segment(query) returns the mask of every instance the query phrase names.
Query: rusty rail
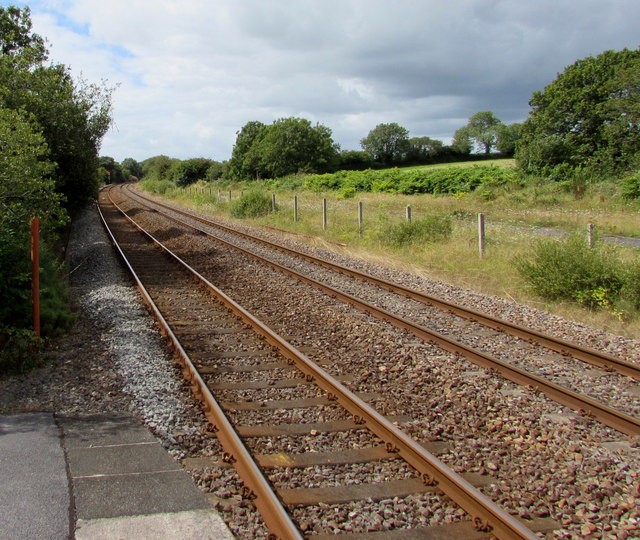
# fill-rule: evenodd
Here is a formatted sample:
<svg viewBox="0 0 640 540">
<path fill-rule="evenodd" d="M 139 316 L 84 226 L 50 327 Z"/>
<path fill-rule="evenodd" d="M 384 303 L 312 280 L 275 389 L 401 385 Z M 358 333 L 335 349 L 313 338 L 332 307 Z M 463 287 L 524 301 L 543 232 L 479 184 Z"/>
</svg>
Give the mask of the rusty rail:
<svg viewBox="0 0 640 540">
<path fill-rule="evenodd" d="M 547 348 L 602 368 L 611 369 L 620 374 L 640 380 L 640 365 L 625 361 L 608 354 L 574 343 L 476 311 L 377 277 L 324 260 L 307 254 L 254 236 L 231 228 L 144 196 L 136 192 L 135 196 L 205 224 L 218 228 L 289 254 L 296 256 L 323 267 L 351 277 L 365 281 L 395 293 L 403 295 L 417 301 L 443 309 L 462 317 L 526 340 L 532 340 Z"/>
<path fill-rule="evenodd" d="M 535 534 L 481 493 L 469 483 L 390 422 L 284 339 L 261 322 L 215 286 L 133 221 L 129 216 L 112 201 L 114 205 L 138 229 L 175 261 L 190 272 L 216 297 L 281 353 L 290 363 L 294 364 L 354 416 L 356 420 L 386 442 L 389 452 L 396 452 L 422 474 L 423 482 L 435 485 L 470 514 L 478 527 L 490 530 L 498 538 L 536 539 Z M 206 386 L 189 360 L 189 371 L 197 382 L 210 410 L 219 409 Z M 233 429 L 220 409 L 222 418 L 218 418 L 216 410 L 215 423 L 220 429 Z M 265 493 L 258 493 L 253 485 L 249 484 L 257 495 L 256 506 L 261 499 L 269 496 Z M 245 454 L 237 454 L 234 447 L 235 465 L 246 458 Z M 266 522 L 270 516 L 264 513 L 261 507 L 261 512 Z M 177 348 L 186 356 L 178 342 Z M 161 317 L 158 310 L 154 308 L 154 313 Z M 263 479 L 258 469 L 256 476 Z M 172 333 L 167 324 L 165 331 Z"/>
<path fill-rule="evenodd" d="M 640 420 L 627 414 L 607 406 L 593 399 L 558 385 L 494 357 L 460 343 L 435 331 L 401 317 L 333 287 L 325 284 L 212 235 L 201 229 L 170 216 L 165 217 L 185 227 L 203 234 L 222 244 L 239 251 L 255 259 L 316 288 L 375 317 L 388 322 L 399 328 L 407 330 L 424 340 L 435 343 L 447 351 L 460 354 L 469 360 L 485 368 L 493 369 L 512 382 L 540 391 L 555 401 L 577 411 L 594 417 L 601 422 L 623 433 L 630 435 L 640 435 Z"/>
</svg>

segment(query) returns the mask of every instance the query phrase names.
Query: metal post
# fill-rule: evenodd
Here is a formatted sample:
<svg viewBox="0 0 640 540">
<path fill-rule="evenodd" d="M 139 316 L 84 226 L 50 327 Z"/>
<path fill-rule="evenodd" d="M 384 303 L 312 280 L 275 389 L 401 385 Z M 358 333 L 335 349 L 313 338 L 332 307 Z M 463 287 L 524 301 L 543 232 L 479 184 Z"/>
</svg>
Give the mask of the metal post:
<svg viewBox="0 0 640 540">
<path fill-rule="evenodd" d="M 39 221 L 36 217 L 31 220 L 31 250 L 32 272 L 32 290 L 33 320 L 35 336 L 40 337 L 40 309 L 39 276 Z"/>
<path fill-rule="evenodd" d="M 588 245 L 591 250 L 595 247 L 595 224 L 589 222 L 588 227 Z"/>
<path fill-rule="evenodd" d="M 362 201 L 359 201 L 358 206 L 358 217 L 359 235 L 362 235 L 363 231 L 363 205 Z"/>
<path fill-rule="evenodd" d="M 412 219 L 412 213 L 411 206 L 407 206 L 406 209 L 406 219 L 408 223 L 411 223 Z"/>
<path fill-rule="evenodd" d="M 485 218 L 483 213 L 478 213 L 478 225 L 479 247 L 479 254 L 481 258 L 484 256 L 485 250 Z"/>
<path fill-rule="evenodd" d="M 298 198 L 296 194 L 294 197 L 294 222 L 297 222 L 298 220 Z"/>
<path fill-rule="evenodd" d="M 325 198 L 323 198 L 323 230 L 326 230 L 327 228 L 327 199 Z"/>
</svg>

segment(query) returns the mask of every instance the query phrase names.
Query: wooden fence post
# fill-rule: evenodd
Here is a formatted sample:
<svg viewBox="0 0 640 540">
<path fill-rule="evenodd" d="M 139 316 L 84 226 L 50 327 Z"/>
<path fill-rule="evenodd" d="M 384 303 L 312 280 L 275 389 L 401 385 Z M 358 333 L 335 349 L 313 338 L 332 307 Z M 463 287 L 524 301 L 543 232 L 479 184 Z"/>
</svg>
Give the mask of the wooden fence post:
<svg viewBox="0 0 640 540">
<path fill-rule="evenodd" d="M 412 219 L 412 211 L 411 206 L 407 206 L 406 209 L 406 219 L 408 223 L 411 223 Z"/>
<path fill-rule="evenodd" d="M 294 222 L 297 222 L 298 220 L 298 198 L 296 194 L 294 197 Z"/>
<path fill-rule="evenodd" d="M 588 227 L 588 245 L 591 250 L 595 247 L 595 224 L 589 222 Z"/>
<path fill-rule="evenodd" d="M 276 211 L 276 196 L 274 192 L 272 195 L 272 213 L 275 213 Z"/>
<path fill-rule="evenodd" d="M 479 254 L 481 258 L 484 256 L 485 250 L 485 217 L 483 213 L 478 213 L 478 227 L 479 249 Z"/>
<path fill-rule="evenodd" d="M 361 236 L 363 232 L 363 202 L 359 200 L 358 205 L 358 219 L 359 235 Z"/>
<path fill-rule="evenodd" d="M 232 199 L 232 193 L 230 188 L 228 194 L 229 198 L 229 201 L 233 200 Z"/>
<path fill-rule="evenodd" d="M 323 223 L 323 230 L 327 230 L 327 199 L 323 197 L 323 217 L 322 215 Z"/>
</svg>

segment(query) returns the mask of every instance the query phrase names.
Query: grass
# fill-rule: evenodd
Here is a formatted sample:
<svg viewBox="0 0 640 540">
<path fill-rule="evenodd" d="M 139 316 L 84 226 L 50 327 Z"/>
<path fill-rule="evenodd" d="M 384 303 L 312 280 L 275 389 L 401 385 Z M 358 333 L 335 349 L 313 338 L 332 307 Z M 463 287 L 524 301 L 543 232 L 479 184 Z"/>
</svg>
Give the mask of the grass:
<svg viewBox="0 0 640 540">
<path fill-rule="evenodd" d="M 242 221 L 253 225 L 283 229 L 299 235 L 301 240 L 349 255 L 518 302 L 621 335 L 640 338 L 640 316 L 625 319 L 606 309 L 590 310 L 573 302 L 541 300 L 518 272 L 513 260 L 529 253 L 531 244 L 541 236 L 535 233 L 536 227 L 552 227 L 585 234 L 589 223 L 596 223 L 598 233 L 640 236 L 640 201 L 629 201 L 619 197 L 614 184 L 590 184 L 579 198 L 566 185 L 533 183 L 522 188 L 497 189 L 490 198 L 480 193 L 452 196 L 415 195 L 409 196 L 375 193 L 359 193 L 353 198 L 340 198 L 339 193 L 315 193 L 303 191 L 282 191 L 277 193 L 278 212 Z M 413 221 L 419 221 L 434 216 L 453 221 L 451 236 L 433 242 L 403 243 L 393 247 L 384 241 L 384 232 L 403 223 L 407 206 L 411 206 Z M 217 188 L 200 192 L 181 189 L 168 190 L 165 196 L 183 204 L 223 217 L 229 217 L 228 189 L 222 190 L 222 200 L 217 200 Z M 480 211 L 486 215 L 486 256 L 479 258 L 477 239 L 477 215 Z M 619 255 L 629 261 L 640 261 L 640 250 L 618 247 Z M 322 228 L 322 198 L 328 201 L 327 231 Z M 293 222 L 293 195 L 298 197 L 299 222 Z M 364 221 L 361 230 L 358 223 L 358 202 L 363 203 Z M 240 190 L 233 190 L 233 200 L 240 196 Z"/>
</svg>

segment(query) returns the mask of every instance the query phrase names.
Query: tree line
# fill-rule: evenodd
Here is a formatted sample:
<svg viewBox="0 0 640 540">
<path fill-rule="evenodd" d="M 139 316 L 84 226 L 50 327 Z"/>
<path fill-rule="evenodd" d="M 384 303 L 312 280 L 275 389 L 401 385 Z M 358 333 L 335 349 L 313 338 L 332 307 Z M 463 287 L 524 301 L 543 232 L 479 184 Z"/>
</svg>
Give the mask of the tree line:
<svg viewBox="0 0 640 540">
<path fill-rule="evenodd" d="M 534 92 L 530 101 L 531 111 L 524 123 L 505 124 L 491 111 L 479 111 L 455 132 L 450 146 L 427 136 L 411 137 L 407 129 L 396 123 L 378 124 L 360 142 L 361 150 L 343 150 L 334 142 L 329 128 L 302 118 L 281 118 L 268 125 L 258 121 L 250 121 L 238 131 L 230 160 L 221 163 L 201 158 L 181 163 L 164 156 L 157 156 L 144 162 L 140 174 L 151 174 L 154 179 L 174 181 L 177 185 L 187 185 L 198 180 L 246 180 L 281 177 L 292 173 L 319 173 L 447 162 L 491 156 L 515 157 L 520 172 L 527 175 L 536 175 L 555 180 L 564 180 L 587 175 L 593 178 L 618 177 L 637 170 L 640 163 L 640 50 L 625 49 L 621 51 L 606 51 L 600 55 L 579 60 L 571 65 L 544 89 Z"/>
<path fill-rule="evenodd" d="M 59 259 L 62 236 L 70 218 L 96 196 L 100 181 L 97 173 L 100 141 L 111 123 L 111 88 L 72 79 L 68 66 L 48 63 L 48 52 L 43 38 L 33 32 L 29 8 L 0 7 L 0 370 L 20 368 L 15 362 L 20 350 L 37 345 L 29 329 L 31 325 L 29 238 L 29 219 L 39 218 L 41 230 L 41 327 L 44 337 L 66 330 L 72 319 L 65 295 L 64 279 Z"/>
</svg>

